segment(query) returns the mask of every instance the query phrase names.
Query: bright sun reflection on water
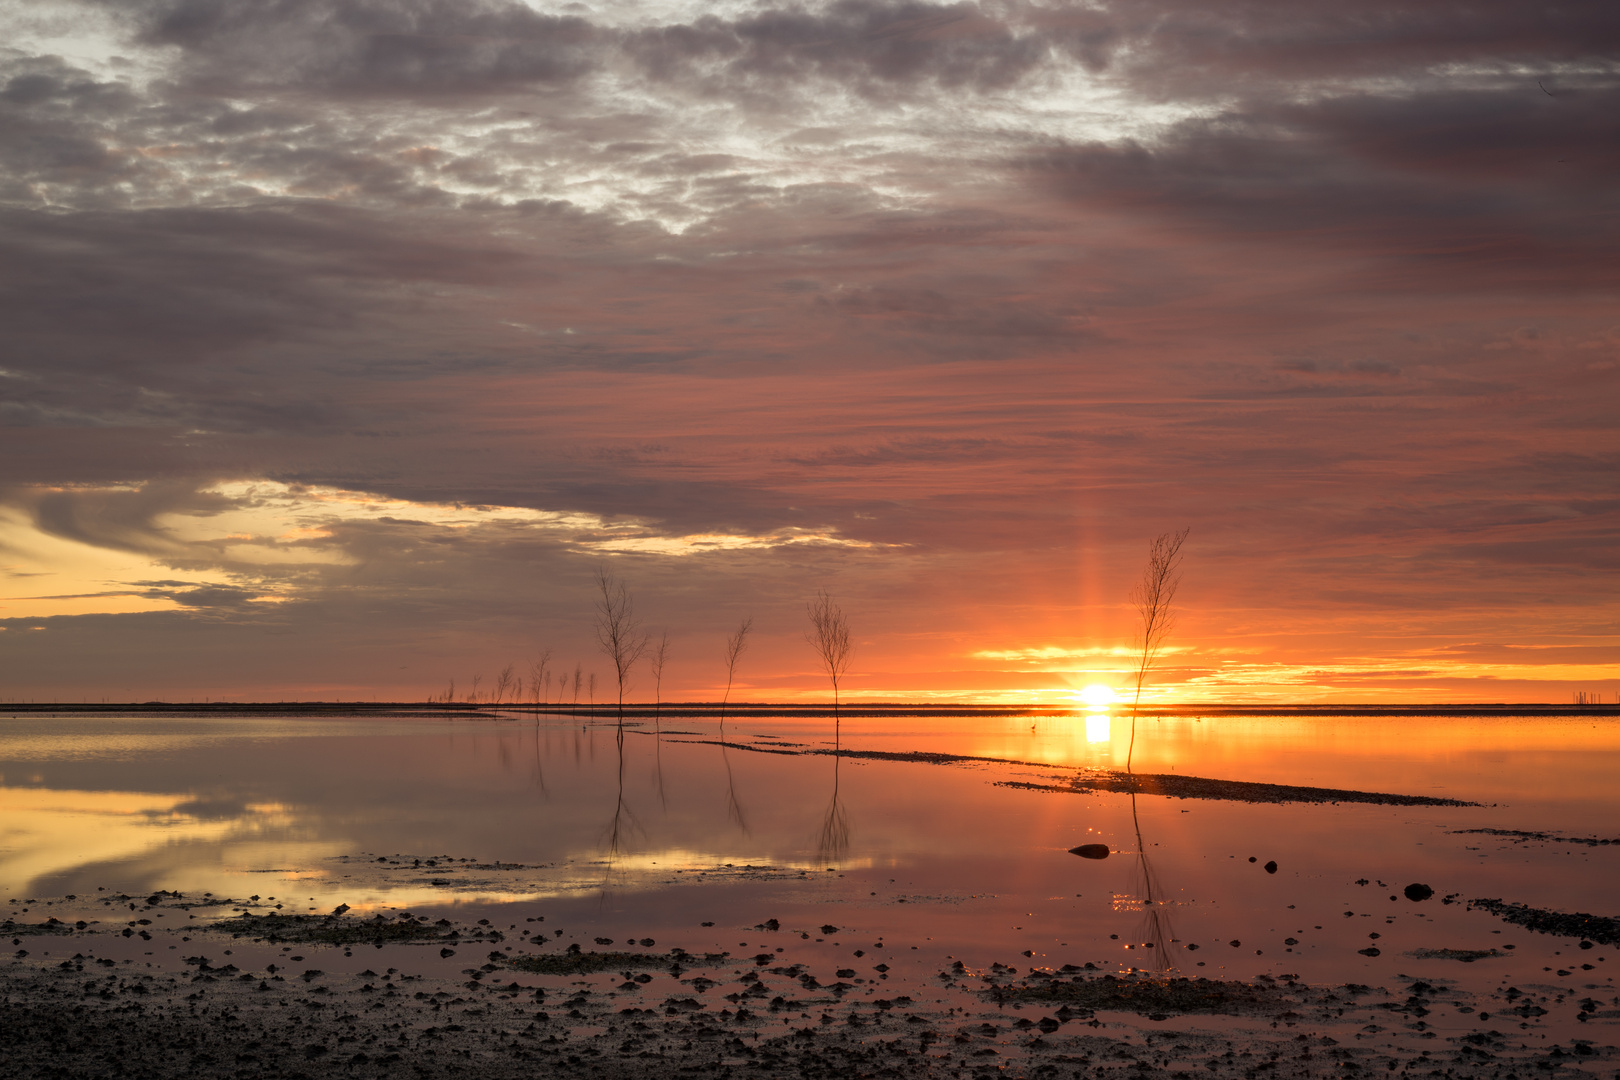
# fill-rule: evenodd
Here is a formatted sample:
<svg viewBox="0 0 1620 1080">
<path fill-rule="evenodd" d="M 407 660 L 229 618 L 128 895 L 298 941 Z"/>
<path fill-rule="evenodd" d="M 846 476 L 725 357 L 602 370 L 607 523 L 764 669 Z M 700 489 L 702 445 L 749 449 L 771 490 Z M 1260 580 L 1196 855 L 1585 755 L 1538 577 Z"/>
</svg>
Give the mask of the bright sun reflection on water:
<svg viewBox="0 0 1620 1080">
<path fill-rule="evenodd" d="M 1085 724 L 1085 735 L 1087 743 L 1105 743 L 1109 741 L 1111 736 L 1111 717 L 1105 712 L 1086 716 Z"/>
</svg>

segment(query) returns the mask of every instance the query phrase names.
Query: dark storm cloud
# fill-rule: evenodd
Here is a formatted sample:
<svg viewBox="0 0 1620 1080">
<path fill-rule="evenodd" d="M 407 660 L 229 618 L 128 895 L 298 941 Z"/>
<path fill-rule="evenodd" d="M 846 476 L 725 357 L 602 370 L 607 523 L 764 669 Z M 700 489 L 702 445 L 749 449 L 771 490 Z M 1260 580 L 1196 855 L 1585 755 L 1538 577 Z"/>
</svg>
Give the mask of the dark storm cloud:
<svg viewBox="0 0 1620 1080">
<path fill-rule="evenodd" d="M 227 0 L 163 0 L 123 9 L 137 20 L 139 41 L 179 47 L 187 57 L 187 74 L 206 87 L 243 83 L 322 89 L 344 93 L 467 94 L 570 83 L 592 70 L 598 31 L 580 17 L 543 15 L 522 4 L 485 0 L 275 0 L 245 5 Z"/>
<path fill-rule="evenodd" d="M 1272 96 L 1289 82 L 1308 85 L 1358 77 L 1422 75 L 1449 65 L 1529 65 L 1554 78 L 1573 66 L 1592 60 L 1610 68 L 1620 44 L 1620 12 L 1604 0 L 1565 0 L 1533 5 L 1511 0 L 1376 0 L 1353 4 L 1275 0 L 1133 0 L 1084 8 L 1029 9 L 1028 20 L 1046 27 L 1052 39 L 1098 66 L 1109 66 L 1143 91 L 1162 98 L 1222 97 L 1266 87 Z"/>
<path fill-rule="evenodd" d="M 1050 59 L 1049 45 L 1040 35 L 1000 23 L 973 4 L 875 3 L 864 0 L 843 0 L 823 7 L 763 6 L 757 13 L 729 20 L 707 15 L 691 23 L 635 32 L 625 40 L 624 51 L 656 82 L 692 85 L 709 94 L 746 93 L 752 84 L 765 87 L 827 81 L 869 98 L 885 98 L 918 86 L 982 92 L 1009 88 L 1038 71 Z"/>
<path fill-rule="evenodd" d="M 219 91 L 232 86 L 291 87 L 335 93 L 436 97 L 566 88 L 615 65 L 627 65 L 662 87 L 678 87 L 707 96 L 777 92 L 807 82 L 825 82 L 876 99 L 927 84 L 951 90 L 987 91 L 1008 88 L 1035 72 L 1050 59 L 1050 48 L 1040 33 L 994 20 L 972 4 L 883 3 L 849 0 L 821 7 L 766 6 L 738 18 L 703 16 L 687 23 L 631 28 L 605 26 L 573 14 L 543 14 L 523 4 L 488 0 L 291 0 L 247 5 L 221 0 L 160 0 L 117 9 L 134 24 L 137 41 L 178 47 L 184 52 L 186 78 L 198 87 Z"/>
<path fill-rule="evenodd" d="M 1379 272 L 1357 280 L 1356 287 L 1435 290 L 1484 287 L 1548 290 L 1601 289 L 1620 281 L 1620 270 L 1610 255 L 1620 235 L 1620 196 L 1606 180 L 1620 164 L 1619 84 L 1569 99 L 1552 99 L 1532 86 L 1390 97 L 1357 94 L 1305 105 L 1269 106 L 1180 123 L 1154 144 L 1088 145 L 1041 154 L 1034 167 L 1077 202 L 1165 220 L 1214 239 L 1264 242 L 1380 260 Z"/>
</svg>

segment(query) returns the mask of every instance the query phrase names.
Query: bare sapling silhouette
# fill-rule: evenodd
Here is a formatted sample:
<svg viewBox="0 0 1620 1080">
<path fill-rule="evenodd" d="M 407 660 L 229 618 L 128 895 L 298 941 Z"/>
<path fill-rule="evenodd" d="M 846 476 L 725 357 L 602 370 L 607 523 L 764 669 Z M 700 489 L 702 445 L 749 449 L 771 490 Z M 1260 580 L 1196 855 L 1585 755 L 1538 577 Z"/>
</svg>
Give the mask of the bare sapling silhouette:
<svg viewBox="0 0 1620 1080">
<path fill-rule="evenodd" d="M 572 676 L 572 692 L 571 703 L 576 711 L 580 699 L 583 680 L 583 670 L 581 664 L 577 663 Z"/>
<path fill-rule="evenodd" d="M 598 567 L 595 577 L 600 595 L 595 599 L 597 642 L 613 664 L 617 687 L 618 724 L 622 727 L 625 689 L 634 666 L 647 652 L 650 642 L 649 636 L 641 631 L 627 586 L 604 567 Z M 595 674 L 592 678 L 593 712 Z"/>
<path fill-rule="evenodd" d="M 1158 658 L 1177 617 L 1173 603 L 1181 578 L 1180 572 L 1181 550 L 1191 530 L 1184 529 L 1178 532 L 1161 534 L 1150 545 L 1148 559 L 1141 579 L 1132 591 L 1131 599 L 1139 617 L 1138 633 L 1135 645 L 1138 659 L 1132 710 L 1131 732 L 1127 758 L 1127 773 L 1131 772 L 1140 696 L 1148 673 Z"/>
<path fill-rule="evenodd" d="M 515 683 L 516 683 L 515 668 L 514 664 L 508 664 L 498 673 L 493 694 L 493 703 L 499 707 L 509 694 L 516 696 Z"/>
<path fill-rule="evenodd" d="M 467 699 L 469 703 L 478 703 L 480 699 L 480 693 L 479 689 L 482 679 L 482 674 L 474 674 L 472 681 L 472 689 L 469 694 Z"/>
<path fill-rule="evenodd" d="M 429 701 L 440 701 L 446 704 L 452 703 L 455 699 L 456 685 L 454 679 L 451 679 L 446 689 L 440 697 L 436 698 L 430 698 Z"/>
<path fill-rule="evenodd" d="M 529 689 L 531 702 L 536 705 L 544 705 L 549 695 L 550 674 L 549 669 L 551 651 L 547 648 L 537 658 L 530 662 Z"/>
<path fill-rule="evenodd" d="M 732 770 L 730 765 L 724 727 L 726 711 L 738 661 L 745 650 L 752 625 L 752 619 L 744 619 L 735 632 L 727 636 L 724 656 L 727 667 L 728 679 L 719 719 L 721 753 L 727 777 L 728 818 L 746 835 L 749 831 L 744 812 L 737 794 Z"/>
<path fill-rule="evenodd" d="M 835 700 L 835 731 L 840 727 L 839 706 L 839 688 L 841 679 L 847 671 L 852 648 L 848 623 L 841 609 L 826 591 L 819 589 L 815 598 L 806 605 L 812 627 L 805 638 L 816 651 L 824 669 L 831 681 Z"/>
<path fill-rule="evenodd" d="M 720 714 L 720 723 L 723 737 L 723 726 L 730 694 L 734 681 L 735 672 L 740 656 L 745 651 L 753 620 L 749 618 L 742 621 L 737 630 L 726 638 L 724 656 L 727 669 L 727 683 Z"/>
<path fill-rule="evenodd" d="M 594 701 L 597 684 L 597 676 L 594 671 L 588 674 L 588 714 L 593 720 L 595 716 Z"/>
<path fill-rule="evenodd" d="M 661 732 L 661 680 L 669 658 L 670 642 L 668 632 L 664 631 L 660 635 L 657 645 L 651 648 L 649 654 L 649 669 L 655 681 L 655 732 Z"/>
</svg>

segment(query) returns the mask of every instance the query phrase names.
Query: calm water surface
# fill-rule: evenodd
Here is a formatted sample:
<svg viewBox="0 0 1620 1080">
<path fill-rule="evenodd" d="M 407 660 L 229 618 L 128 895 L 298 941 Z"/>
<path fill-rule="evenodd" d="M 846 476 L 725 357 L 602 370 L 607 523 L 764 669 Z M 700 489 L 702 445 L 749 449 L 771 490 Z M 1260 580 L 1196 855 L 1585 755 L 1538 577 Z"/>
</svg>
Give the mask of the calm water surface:
<svg viewBox="0 0 1620 1080">
<path fill-rule="evenodd" d="M 1504 980 L 1613 988 L 1614 949 L 1529 932 L 1441 897 L 1502 899 L 1560 910 L 1620 916 L 1620 843 L 1596 846 L 1461 831 L 1481 828 L 1620 839 L 1620 723 L 1608 718 L 1229 718 L 1141 720 L 1134 762 L 1138 771 L 1448 797 L 1485 804 L 1475 807 L 1247 803 L 1035 791 L 1002 782 L 1056 783 L 1079 767 L 1120 768 L 1131 721 L 1121 716 L 848 719 L 842 726 L 840 749 L 965 753 L 1003 761 L 940 765 L 807 754 L 835 746 L 830 719 L 757 715 L 726 723 L 724 747 L 714 719 L 671 718 L 618 730 L 608 722 L 512 713 L 493 718 L 79 716 L 0 718 L 0 894 L 11 912 L 95 911 L 97 893 L 206 892 L 292 910 L 456 910 L 516 925 L 540 916 L 566 941 L 648 936 L 693 950 L 783 947 L 889 961 L 892 980 L 923 979 L 956 957 L 971 965 L 1088 963 L 1230 977 L 1293 973 L 1310 982 L 1388 983 L 1402 974 L 1495 988 Z M 1504 955 L 1468 965 L 1410 955 L 1434 949 L 1496 949 Z M 1067 852 L 1085 842 L 1109 845 L 1111 857 L 1089 862 Z M 1434 899 L 1414 904 L 1401 891 L 1414 881 L 1433 886 Z M 774 917 L 778 935 L 755 928 Z"/>
</svg>

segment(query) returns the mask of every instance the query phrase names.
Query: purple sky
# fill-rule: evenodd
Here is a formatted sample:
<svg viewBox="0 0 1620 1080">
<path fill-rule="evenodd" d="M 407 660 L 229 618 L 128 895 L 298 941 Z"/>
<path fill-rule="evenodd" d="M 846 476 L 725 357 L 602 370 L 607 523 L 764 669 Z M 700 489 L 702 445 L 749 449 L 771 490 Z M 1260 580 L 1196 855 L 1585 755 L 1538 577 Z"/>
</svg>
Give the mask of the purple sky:
<svg viewBox="0 0 1620 1080">
<path fill-rule="evenodd" d="M 1611 2 L 1123 3 L 527 3 L 474 0 L 7 0 L 0 21 L 0 698 L 417 697 L 539 655 L 608 675 L 591 637 L 590 576 L 601 565 L 628 583 L 647 626 L 675 640 L 664 697 L 717 697 L 723 633 L 751 615 L 758 638 L 739 670 L 744 698 L 801 698 L 826 692 L 803 637 L 805 599 L 825 587 L 848 611 L 857 641 L 850 691 L 871 698 L 1064 696 L 1090 683 L 1123 686 L 1134 617 L 1126 598 L 1153 535 L 1190 526 L 1179 622 L 1154 692 L 1190 700 L 1568 700 L 1572 690 L 1620 693 L 1620 256 L 1620 7 Z"/>
</svg>

